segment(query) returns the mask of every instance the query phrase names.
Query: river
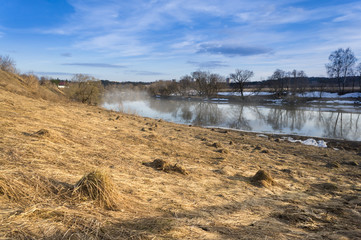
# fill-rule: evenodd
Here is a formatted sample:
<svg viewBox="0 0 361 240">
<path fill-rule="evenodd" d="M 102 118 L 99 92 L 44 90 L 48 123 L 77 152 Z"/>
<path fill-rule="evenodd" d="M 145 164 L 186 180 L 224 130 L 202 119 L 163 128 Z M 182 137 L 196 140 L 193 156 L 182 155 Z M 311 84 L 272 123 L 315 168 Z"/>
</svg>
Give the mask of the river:
<svg viewBox="0 0 361 240">
<path fill-rule="evenodd" d="M 136 114 L 140 116 L 153 118 L 183 124 L 210 127 L 217 127 L 264 133 L 287 134 L 357 141 L 361 141 L 361 106 L 345 105 L 332 105 L 318 104 L 293 106 L 278 104 L 229 103 L 222 100 L 214 101 L 210 100 L 206 101 L 176 100 L 146 97 L 146 95 L 138 94 L 128 94 L 124 93 L 114 98 L 114 94 L 106 96 L 103 105 L 105 108 L 126 113 Z"/>
</svg>

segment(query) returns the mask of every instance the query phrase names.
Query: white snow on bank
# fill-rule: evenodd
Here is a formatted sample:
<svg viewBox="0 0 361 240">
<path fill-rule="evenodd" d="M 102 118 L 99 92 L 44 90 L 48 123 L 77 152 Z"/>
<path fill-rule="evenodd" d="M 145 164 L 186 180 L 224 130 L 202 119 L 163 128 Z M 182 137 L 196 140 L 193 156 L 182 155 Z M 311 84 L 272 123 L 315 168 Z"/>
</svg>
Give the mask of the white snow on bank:
<svg viewBox="0 0 361 240">
<path fill-rule="evenodd" d="M 321 93 L 321 97 L 324 98 L 359 98 L 361 97 L 361 93 L 359 92 L 350 93 L 342 95 L 338 95 L 337 93 L 324 92 L 320 93 L 319 91 L 316 91 L 312 92 L 308 92 L 296 94 L 297 97 L 303 97 L 312 98 L 314 97 L 319 98 Z"/>
<path fill-rule="evenodd" d="M 243 95 L 246 96 L 260 96 L 271 95 L 274 93 L 268 92 L 243 92 Z M 241 93 L 239 92 L 218 92 L 218 95 L 223 96 L 241 96 Z"/>
<path fill-rule="evenodd" d="M 268 136 L 263 134 L 257 134 L 257 137 L 268 138 Z"/>
<path fill-rule="evenodd" d="M 361 102 L 359 101 L 342 100 L 335 100 L 325 101 L 313 100 L 315 101 L 311 101 L 311 103 L 321 103 L 336 104 L 361 104 Z"/>
<path fill-rule="evenodd" d="M 343 95 L 339 95 L 336 93 L 324 92 L 320 93 L 319 91 L 314 91 L 312 92 L 299 93 L 295 95 L 298 97 L 315 98 L 319 98 L 321 93 L 321 98 L 361 98 L 361 92 L 348 93 Z M 273 93 L 271 92 L 243 92 L 244 96 L 262 96 L 273 95 Z M 219 92 L 218 95 L 223 96 L 241 96 L 241 92 Z"/>
<path fill-rule="evenodd" d="M 227 101 L 230 99 L 222 98 L 212 98 L 211 101 Z"/>
<path fill-rule="evenodd" d="M 289 140 L 287 141 L 295 143 L 297 142 L 301 143 L 305 145 L 315 146 L 318 147 L 327 148 L 327 144 L 326 142 L 322 140 L 316 141 L 316 140 L 311 138 L 303 141 L 301 140 L 294 140 L 293 138 L 289 137 L 285 137 L 282 139 Z"/>
</svg>

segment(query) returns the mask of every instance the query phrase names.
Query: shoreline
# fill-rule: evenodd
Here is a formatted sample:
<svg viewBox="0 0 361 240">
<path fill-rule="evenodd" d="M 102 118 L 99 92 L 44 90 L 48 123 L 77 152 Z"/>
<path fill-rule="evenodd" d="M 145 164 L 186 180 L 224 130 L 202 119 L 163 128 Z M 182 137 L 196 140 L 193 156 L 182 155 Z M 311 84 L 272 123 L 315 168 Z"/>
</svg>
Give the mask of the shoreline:
<svg viewBox="0 0 361 240">
<path fill-rule="evenodd" d="M 317 141 L 324 140 L 327 144 L 327 148 L 338 148 L 342 147 L 345 150 L 354 150 L 356 151 L 361 149 L 361 141 L 355 141 L 344 139 L 339 139 L 323 137 L 316 137 L 303 135 L 287 134 L 270 133 L 264 132 L 249 131 L 233 129 L 229 128 L 224 128 L 211 126 L 207 127 L 197 126 L 204 128 L 214 130 L 212 129 L 217 130 L 220 132 L 229 131 L 240 132 L 245 135 L 255 136 L 256 137 L 260 137 L 257 135 L 263 135 L 267 136 L 269 140 L 279 141 L 281 137 L 282 138 L 286 138 L 290 137 L 294 139 L 295 140 L 301 140 L 303 141 L 309 139 L 313 139 Z M 287 141 L 287 139 L 283 140 L 281 138 L 281 141 Z"/>
<path fill-rule="evenodd" d="M 285 105 L 303 104 L 307 104 L 314 103 L 318 105 L 328 105 L 332 104 L 337 105 L 350 105 L 361 106 L 361 98 L 356 98 L 348 97 L 350 98 L 338 97 L 334 98 L 328 97 L 306 97 L 290 96 L 278 97 L 271 95 L 252 95 L 243 97 L 232 95 L 223 95 L 219 93 L 213 97 L 191 96 L 159 96 L 161 95 L 154 96 L 150 96 L 154 98 L 175 100 L 179 100 L 196 101 L 200 102 L 202 101 L 217 102 L 242 103 L 246 104 L 253 103 L 259 103 L 272 105 L 273 103 L 270 101 L 277 101 Z M 331 103 L 332 100 L 335 103 Z"/>
</svg>

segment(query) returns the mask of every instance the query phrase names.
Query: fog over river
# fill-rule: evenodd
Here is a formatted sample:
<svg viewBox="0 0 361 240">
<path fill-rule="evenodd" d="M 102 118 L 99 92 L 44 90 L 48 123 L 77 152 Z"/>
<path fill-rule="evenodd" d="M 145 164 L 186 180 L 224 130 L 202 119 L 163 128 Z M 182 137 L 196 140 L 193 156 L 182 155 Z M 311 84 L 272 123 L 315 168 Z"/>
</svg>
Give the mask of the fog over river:
<svg viewBox="0 0 361 240">
<path fill-rule="evenodd" d="M 103 105 L 105 108 L 126 113 L 136 114 L 140 116 L 161 119 L 171 122 L 208 127 L 215 127 L 228 128 L 254 132 L 284 134 L 292 134 L 306 136 L 343 139 L 357 141 L 361 141 L 361 105 L 321 105 L 313 104 L 294 106 L 277 104 L 241 103 L 229 103 L 223 100 L 192 101 L 187 99 L 183 100 L 177 100 L 154 98 L 149 97 L 145 94 L 134 92 L 122 93 L 110 93 L 106 94 Z"/>
</svg>

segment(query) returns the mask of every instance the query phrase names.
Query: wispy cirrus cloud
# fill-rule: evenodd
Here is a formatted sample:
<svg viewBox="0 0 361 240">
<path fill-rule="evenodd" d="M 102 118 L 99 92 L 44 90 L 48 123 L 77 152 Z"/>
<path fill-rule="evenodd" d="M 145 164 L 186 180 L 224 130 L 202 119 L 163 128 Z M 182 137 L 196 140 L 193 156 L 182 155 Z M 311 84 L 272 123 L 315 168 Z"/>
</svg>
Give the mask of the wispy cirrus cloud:
<svg viewBox="0 0 361 240">
<path fill-rule="evenodd" d="M 102 63 L 64 63 L 61 65 L 70 66 L 78 66 L 89 67 L 106 68 L 126 68 L 126 66 L 112 64 Z"/>
<path fill-rule="evenodd" d="M 64 76 L 70 76 L 75 75 L 75 73 L 63 72 L 34 72 L 35 74 L 45 76 L 53 75 Z"/>
<path fill-rule="evenodd" d="M 227 56 L 247 56 L 265 53 L 269 51 L 269 43 L 273 39 L 266 36 L 276 33 L 281 36 L 296 31 L 292 29 L 283 29 L 278 27 L 293 24 L 309 23 L 315 21 L 329 20 L 330 16 L 334 16 L 335 21 L 354 20 L 357 14 L 347 3 L 322 7 L 309 7 L 299 4 L 299 1 L 289 0 L 271 2 L 264 0 L 245 1 L 231 0 L 226 2 L 219 0 L 208 1 L 202 0 L 196 2 L 189 0 L 150 1 L 122 2 L 112 0 L 96 1 L 85 3 L 80 0 L 72 0 L 68 2 L 74 7 L 74 12 L 63 26 L 53 29 L 55 34 L 66 34 L 78 36 L 73 46 L 79 49 L 111 52 L 120 56 L 138 56 L 147 55 L 177 47 L 178 52 L 191 47 L 180 40 L 187 35 L 198 35 L 198 40 L 190 44 L 199 45 L 211 38 L 224 46 L 202 46 L 198 52 L 205 52 Z M 226 46 L 227 42 L 241 39 L 245 46 L 252 45 L 253 37 L 257 33 L 259 46 L 243 49 L 236 46 Z M 244 32 L 237 29 L 240 25 L 244 27 Z M 175 41 L 168 41 L 171 36 Z M 262 34 L 258 34 L 262 28 Z"/>
<path fill-rule="evenodd" d="M 144 76 L 151 76 L 162 75 L 166 75 L 165 73 L 157 72 L 150 71 L 136 70 L 128 70 L 124 72 L 127 74 L 132 74 Z"/>
<path fill-rule="evenodd" d="M 197 53 L 217 54 L 234 57 L 235 56 L 249 56 L 263 54 L 271 53 L 272 51 L 273 50 L 267 48 L 261 47 L 252 47 L 232 45 L 211 44 L 201 44 L 199 49 Z"/>
<path fill-rule="evenodd" d="M 187 61 L 187 63 L 197 67 L 199 68 L 210 69 L 226 67 L 229 67 L 229 65 L 222 61 L 207 61 L 203 62 L 193 61 Z"/>
</svg>

